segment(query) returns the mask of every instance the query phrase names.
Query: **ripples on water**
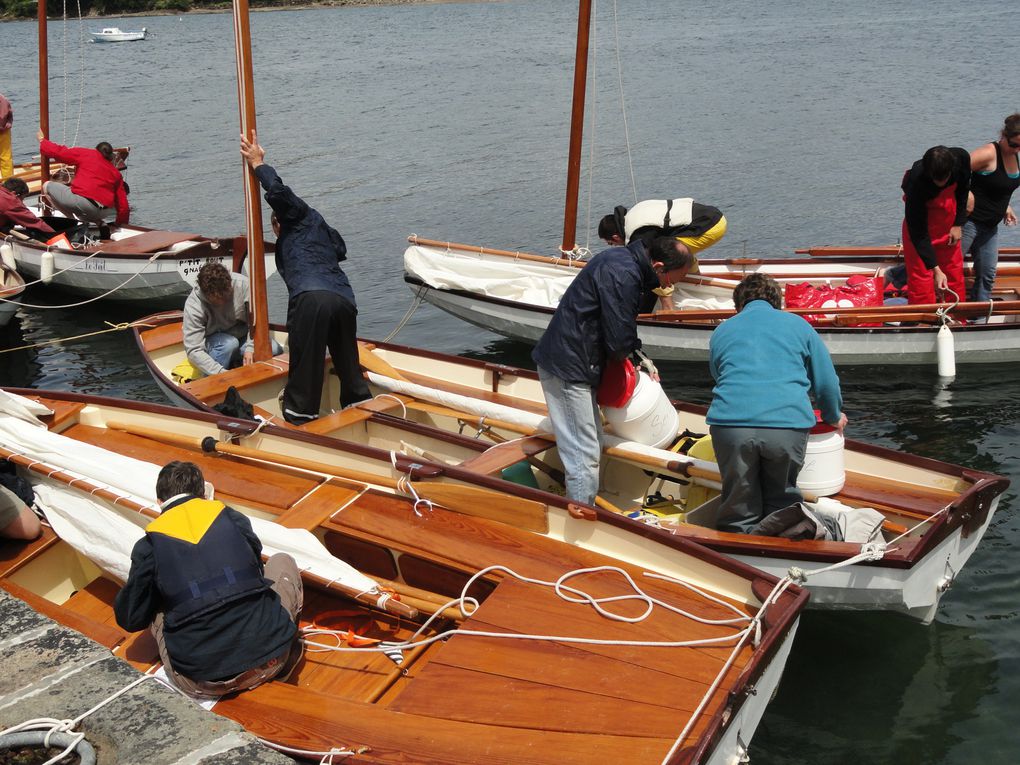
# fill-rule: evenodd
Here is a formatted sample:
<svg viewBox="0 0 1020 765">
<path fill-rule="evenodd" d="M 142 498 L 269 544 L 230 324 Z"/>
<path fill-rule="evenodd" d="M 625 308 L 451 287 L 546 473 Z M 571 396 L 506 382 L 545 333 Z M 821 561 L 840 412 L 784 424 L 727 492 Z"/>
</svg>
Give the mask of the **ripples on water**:
<svg viewBox="0 0 1020 765">
<path fill-rule="evenodd" d="M 901 172 L 929 146 L 940 143 L 970 148 L 994 138 L 1004 116 L 1014 110 L 1015 32 L 999 0 L 821 3 L 798 0 L 782 3 L 619 0 L 620 32 L 634 170 L 640 197 L 690 196 L 723 207 L 732 227 L 713 255 L 780 255 L 800 246 L 834 243 L 885 244 L 899 237 Z M 358 294 L 362 335 L 381 338 L 397 324 L 411 301 L 401 279 L 401 255 L 407 234 L 551 253 L 560 240 L 575 15 L 572 1 L 536 0 L 256 13 L 252 20 L 260 135 L 282 177 L 343 232 L 351 251 L 347 270 Z M 769 709 L 751 749 L 757 765 L 815 765 L 819 763 L 1013 763 L 1020 741 L 1009 707 L 1018 694 L 1017 542 L 1016 491 L 1010 489 L 986 538 L 928 629 L 892 616 L 807 614 L 779 694 Z M 73 142 L 80 82 L 76 59 L 83 51 L 88 74 L 77 142 L 130 144 L 133 219 L 143 224 L 229 236 L 243 228 L 231 21 L 223 14 L 131 19 L 120 26 L 147 26 L 153 37 L 141 44 L 77 46 L 78 25 L 68 25 L 70 58 L 65 65 L 60 23 L 51 24 L 51 134 L 58 141 Z M 1020 391 L 1015 366 L 960 367 L 956 381 L 941 386 L 933 368 L 874 367 L 847 371 L 841 376 L 853 437 L 1020 478 L 1015 450 L 1020 422 Z M 114 333 L 0 355 L 0 382 L 161 400 L 126 333 Z M 613 61 L 610 3 L 597 15 L 596 158 L 590 218 L 583 200 L 578 240 L 594 239 L 594 221 L 615 204 L 633 202 Z M 2 87 L 15 106 L 14 151 L 18 162 L 32 154 L 37 97 L 33 22 L 0 24 L 0 43 L 8 52 Z M 478 330 L 425 306 L 396 340 L 529 366 L 528 348 Z M 8 347 L 76 336 L 137 315 L 103 305 L 73 312 L 25 310 L 0 340 Z M 711 381 L 702 365 L 664 364 L 670 394 L 706 403 Z M 271 285 L 271 317 L 282 320 L 286 302 L 280 285 Z M 61 303 L 67 298 L 35 290 L 31 302 Z M 1001 235 L 1002 246 L 1020 244 L 1017 230 Z"/>
</svg>

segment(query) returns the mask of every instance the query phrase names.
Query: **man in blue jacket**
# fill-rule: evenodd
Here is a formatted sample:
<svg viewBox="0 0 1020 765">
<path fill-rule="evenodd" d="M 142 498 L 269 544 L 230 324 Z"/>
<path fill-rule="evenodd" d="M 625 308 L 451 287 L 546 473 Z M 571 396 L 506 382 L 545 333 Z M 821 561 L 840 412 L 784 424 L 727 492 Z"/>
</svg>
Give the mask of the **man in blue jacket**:
<svg viewBox="0 0 1020 765">
<path fill-rule="evenodd" d="M 656 301 L 656 290 L 670 290 L 673 281 L 685 275 L 692 262 L 690 254 L 680 250 L 672 237 L 660 237 L 652 242 L 648 250 L 642 240 L 605 250 L 594 257 L 582 268 L 562 297 L 548 327 L 533 352 L 566 478 L 566 496 L 576 501 L 592 505 L 598 490 L 601 449 L 601 421 L 596 396 L 606 361 L 623 361 L 642 345 L 637 333 L 637 315 L 652 310 Z"/>
<path fill-rule="evenodd" d="M 265 151 L 259 144 L 253 131 L 251 142 L 241 135 L 241 154 L 255 173 L 273 210 L 272 225 L 276 237 L 276 266 L 288 289 L 289 296 L 287 322 L 290 360 L 289 375 L 283 398 L 283 416 L 289 423 L 301 425 L 319 417 L 327 347 L 340 381 L 340 407 L 344 408 L 371 397 L 359 363 L 357 340 L 357 308 L 353 290 L 339 263 L 346 259 L 346 245 L 340 234 L 326 223 L 322 216 L 285 186 L 275 170 L 264 162 Z"/>
<path fill-rule="evenodd" d="M 802 317 L 782 312 L 782 291 L 777 282 L 768 274 L 754 273 L 743 279 L 733 292 L 738 314 L 715 328 L 710 341 L 710 371 L 716 382 L 707 420 L 722 479 L 722 494 L 717 526 L 720 530 L 747 533 L 766 515 L 803 499 L 795 483 L 805 460 L 808 431 L 817 423 L 809 396 L 813 395 L 820 408 L 822 419 L 842 432 L 847 420 L 843 413 L 840 385 L 828 351 L 815 330 Z"/>
<path fill-rule="evenodd" d="M 283 553 L 270 557 L 264 568 L 260 557 L 262 546 L 247 517 L 217 501 L 203 498 L 205 483 L 201 470 L 195 463 L 172 461 L 160 471 L 155 489 L 163 513 L 148 525 L 132 551 L 129 577 L 113 603 L 117 623 L 128 632 L 151 628 L 168 675 L 181 690 L 195 697 L 215 697 L 252 688 L 273 678 L 295 665 L 300 656 L 300 645 L 295 642 L 297 617 L 302 607 L 303 587 L 294 558 Z"/>
</svg>

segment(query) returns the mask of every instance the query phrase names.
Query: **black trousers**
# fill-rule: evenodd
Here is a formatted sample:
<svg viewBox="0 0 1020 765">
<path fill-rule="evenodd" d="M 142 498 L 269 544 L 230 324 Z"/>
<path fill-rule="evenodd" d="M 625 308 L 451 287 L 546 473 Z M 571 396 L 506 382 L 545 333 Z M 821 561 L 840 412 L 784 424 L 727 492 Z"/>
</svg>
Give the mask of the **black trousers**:
<svg viewBox="0 0 1020 765">
<path fill-rule="evenodd" d="M 298 424 L 315 419 L 319 415 L 325 369 L 325 353 L 327 349 L 340 380 L 340 406 L 345 407 L 371 397 L 358 360 L 356 307 L 344 297 L 329 291 L 312 291 L 302 293 L 290 301 L 287 320 L 290 360 L 289 375 L 283 398 L 283 413 L 286 421 Z"/>
</svg>

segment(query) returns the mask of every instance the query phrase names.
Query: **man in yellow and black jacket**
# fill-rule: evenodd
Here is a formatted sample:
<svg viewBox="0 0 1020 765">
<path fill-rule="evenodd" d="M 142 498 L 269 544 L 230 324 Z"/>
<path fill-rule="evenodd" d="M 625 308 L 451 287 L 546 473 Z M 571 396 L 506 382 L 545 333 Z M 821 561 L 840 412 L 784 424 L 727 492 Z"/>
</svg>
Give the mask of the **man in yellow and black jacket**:
<svg viewBox="0 0 1020 765">
<path fill-rule="evenodd" d="M 262 569 L 261 544 L 246 517 L 218 501 L 203 499 L 205 481 L 200 469 L 193 462 L 169 462 L 158 475 L 156 491 L 162 510 L 161 516 L 150 523 L 132 550 L 130 576 L 113 604 L 118 625 L 131 632 L 151 627 L 168 674 L 178 687 L 193 696 L 212 697 L 252 688 L 291 668 L 300 657 L 296 621 L 302 605 L 301 576 L 292 557 L 284 554 L 273 555 Z"/>
</svg>

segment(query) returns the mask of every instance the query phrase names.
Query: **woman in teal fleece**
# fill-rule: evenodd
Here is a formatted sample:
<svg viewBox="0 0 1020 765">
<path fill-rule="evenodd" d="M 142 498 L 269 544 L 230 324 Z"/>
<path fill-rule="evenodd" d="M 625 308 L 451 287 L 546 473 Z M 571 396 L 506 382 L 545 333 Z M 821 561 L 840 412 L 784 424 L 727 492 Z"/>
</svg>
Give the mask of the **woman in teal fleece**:
<svg viewBox="0 0 1020 765">
<path fill-rule="evenodd" d="M 720 530 L 749 533 L 764 516 L 803 499 L 795 483 L 804 461 L 808 432 L 816 423 L 811 397 L 816 401 L 823 420 L 842 432 L 847 420 L 842 411 L 841 388 L 828 351 L 814 329 L 801 317 L 783 312 L 781 287 L 768 274 L 754 273 L 745 278 L 734 290 L 734 302 L 739 314 L 723 322 L 712 334 L 710 345 L 710 371 L 716 382 L 707 419 L 722 478 L 722 496 L 717 526 Z"/>
</svg>

